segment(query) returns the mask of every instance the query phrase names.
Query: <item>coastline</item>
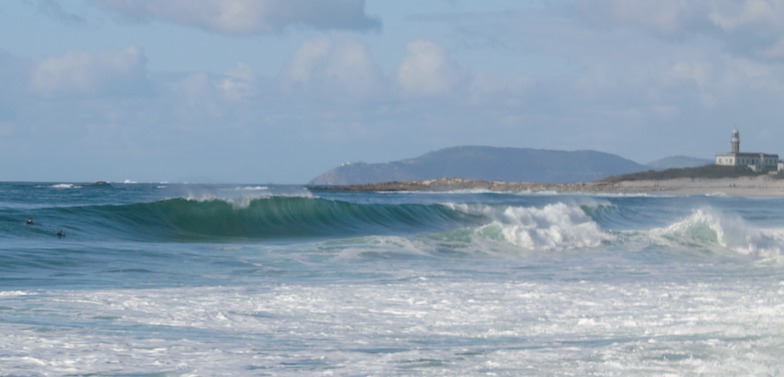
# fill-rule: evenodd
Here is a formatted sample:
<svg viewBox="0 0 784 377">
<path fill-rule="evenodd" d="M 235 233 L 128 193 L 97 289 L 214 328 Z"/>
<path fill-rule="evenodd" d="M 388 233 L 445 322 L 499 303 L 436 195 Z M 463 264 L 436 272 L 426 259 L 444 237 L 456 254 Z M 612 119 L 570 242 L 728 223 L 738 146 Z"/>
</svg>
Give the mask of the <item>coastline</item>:
<svg viewBox="0 0 784 377">
<path fill-rule="evenodd" d="M 563 184 L 520 182 L 490 181 L 454 178 L 446 178 L 416 181 L 388 182 L 380 183 L 311 187 L 318 190 L 357 192 L 385 192 L 458 191 L 481 190 L 501 192 L 562 193 L 662 195 L 719 195 L 753 197 L 784 197 L 784 179 L 767 176 L 753 176 L 751 177 L 725 178 L 684 178 L 653 180 L 627 180 L 615 182 L 599 181 Z"/>
</svg>

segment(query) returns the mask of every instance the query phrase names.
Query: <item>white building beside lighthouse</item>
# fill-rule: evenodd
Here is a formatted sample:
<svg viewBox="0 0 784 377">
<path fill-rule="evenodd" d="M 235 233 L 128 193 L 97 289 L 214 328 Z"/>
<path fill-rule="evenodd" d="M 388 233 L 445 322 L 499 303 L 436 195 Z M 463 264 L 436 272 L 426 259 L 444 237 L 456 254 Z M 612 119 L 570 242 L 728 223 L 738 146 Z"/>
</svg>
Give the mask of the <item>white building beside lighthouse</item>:
<svg viewBox="0 0 784 377">
<path fill-rule="evenodd" d="M 740 152 L 740 136 L 737 129 L 732 132 L 731 143 L 731 152 L 717 154 L 715 158 L 715 164 L 725 166 L 746 166 L 755 171 L 761 172 L 770 171 L 775 171 L 779 170 L 779 154 L 774 154 L 751 152 Z"/>
</svg>

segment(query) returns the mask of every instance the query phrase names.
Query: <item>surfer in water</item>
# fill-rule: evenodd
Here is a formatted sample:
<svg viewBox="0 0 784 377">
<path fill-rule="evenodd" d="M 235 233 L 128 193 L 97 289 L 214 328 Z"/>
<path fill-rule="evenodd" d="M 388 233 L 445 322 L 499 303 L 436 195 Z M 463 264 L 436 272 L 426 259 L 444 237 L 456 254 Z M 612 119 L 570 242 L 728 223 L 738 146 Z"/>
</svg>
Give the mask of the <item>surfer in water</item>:
<svg viewBox="0 0 784 377">
<path fill-rule="evenodd" d="M 61 228 L 56 234 L 58 238 L 60 238 L 65 237 L 65 233 Z"/>
<path fill-rule="evenodd" d="M 25 223 L 27 225 L 33 225 L 34 223 L 32 219 L 30 218 L 28 218 Z"/>
</svg>

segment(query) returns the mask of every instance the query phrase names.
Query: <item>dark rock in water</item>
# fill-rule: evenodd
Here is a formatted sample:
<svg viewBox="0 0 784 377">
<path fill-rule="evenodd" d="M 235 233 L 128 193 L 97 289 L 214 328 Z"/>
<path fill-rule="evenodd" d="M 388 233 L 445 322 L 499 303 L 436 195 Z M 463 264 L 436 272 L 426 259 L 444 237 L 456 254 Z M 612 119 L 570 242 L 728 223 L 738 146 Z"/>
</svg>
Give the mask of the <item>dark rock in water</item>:
<svg viewBox="0 0 784 377">
<path fill-rule="evenodd" d="M 93 183 L 84 186 L 82 187 L 96 188 L 109 187 L 113 187 L 111 184 L 105 181 L 97 181 Z"/>
<path fill-rule="evenodd" d="M 615 155 L 591 150 L 571 151 L 543 150 L 523 148 L 506 148 L 471 146 L 464 146 L 438 150 L 413 159 L 378 164 L 356 163 L 345 164 L 329 171 L 312 180 L 310 185 L 346 185 L 398 181 L 413 181 L 446 178 L 456 178 L 495 181 L 516 181 L 558 183 L 571 183 L 593 181 L 611 176 L 647 170 L 643 165 Z"/>
</svg>

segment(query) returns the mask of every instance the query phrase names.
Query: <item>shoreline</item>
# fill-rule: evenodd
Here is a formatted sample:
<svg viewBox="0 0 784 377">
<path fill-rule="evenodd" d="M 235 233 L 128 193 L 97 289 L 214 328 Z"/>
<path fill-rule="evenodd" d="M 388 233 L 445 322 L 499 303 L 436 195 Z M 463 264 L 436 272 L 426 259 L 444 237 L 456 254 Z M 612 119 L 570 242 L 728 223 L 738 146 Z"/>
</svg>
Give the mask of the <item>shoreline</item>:
<svg viewBox="0 0 784 377">
<path fill-rule="evenodd" d="M 656 180 L 629 180 L 616 182 L 598 181 L 578 183 L 559 184 L 524 182 L 491 181 L 453 178 L 446 178 L 426 180 L 328 186 L 310 186 L 315 189 L 322 190 L 354 192 L 426 192 L 483 190 L 501 192 L 561 193 L 663 195 L 719 195 L 749 197 L 784 197 L 784 179 L 767 176 L 754 176 L 752 177 L 724 178 L 683 178 Z"/>
</svg>

